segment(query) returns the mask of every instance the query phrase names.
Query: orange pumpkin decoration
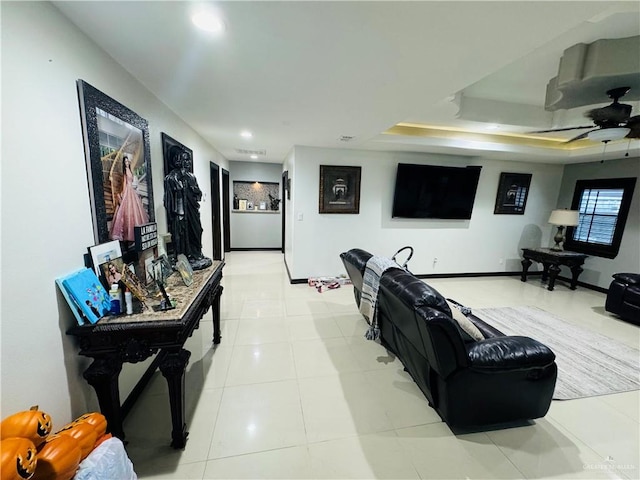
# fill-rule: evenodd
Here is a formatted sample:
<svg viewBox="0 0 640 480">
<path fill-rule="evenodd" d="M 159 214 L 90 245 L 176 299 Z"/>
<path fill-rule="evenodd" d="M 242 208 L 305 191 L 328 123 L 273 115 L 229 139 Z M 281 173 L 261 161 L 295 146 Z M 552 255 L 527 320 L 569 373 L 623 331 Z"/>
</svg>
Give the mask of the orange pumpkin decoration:
<svg viewBox="0 0 640 480">
<path fill-rule="evenodd" d="M 39 450 L 37 456 L 37 464 L 35 473 L 31 480 L 70 480 L 75 474 L 80 462 L 81 456 L 81 450 L 76 439 L 68 435 L 61 435 L 55 434 L 50 436 Z"/>
<path fill-rule="evenodd" d="M 16 413 L 4 419 L 0 424 L 0 439 L 15 437 L 27 438 L 37 447 L 43 443 L 52 430 L 52 421 L 50 416 L 46 413 L 38 410 L 38 406 L 34 406 L 29 410 Z"/>
<path fill-rule="evenodd" d="M 0 468 L 0 476 L 1 480 L 23 480 L 30 479 L 33 475 L 36 469 L 37 459 L 37 453 L 33 442 L 25 438 L 8 438 L 0 441 L 0 453 L 1 457 Z"/>
<path fill-rule="evenodd" d="M 77 440 L 81 451 L 81 460 L 83 460 L 93 449 L 98 436 L 96 431 L 91 424 L 84 422 L 72 422 L 64 427 L 55 434 L 58 435 L 69 435 Z"/>
<path fill-rule="evenodd" d="M 107 427 L 107 422 L 105 417 L 101 413 L 95 412 L 91 412 L 82 415 L 76 419 L 73 423 L 85 422 L 93 426 L 96 432 L 98 438 L 105 434 Z"/>
</svg>

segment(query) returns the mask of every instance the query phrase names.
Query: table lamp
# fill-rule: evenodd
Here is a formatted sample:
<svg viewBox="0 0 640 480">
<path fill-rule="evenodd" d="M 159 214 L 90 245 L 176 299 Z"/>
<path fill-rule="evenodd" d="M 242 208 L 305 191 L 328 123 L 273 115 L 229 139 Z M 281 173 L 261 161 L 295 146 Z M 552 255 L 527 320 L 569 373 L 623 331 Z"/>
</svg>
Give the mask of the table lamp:
<svg viewBox="0 0 640 480">
<path fill-rule="evenodd" d="M 554 235 L 555 246 L 550 249 L 556 251 L 562 251 L 561 243 L 564 242 L 564 230 L 565 226 L 577 226 L 579 223 L 579 212 L 576 210 L 558 209 L 560 210 L 553 210 L 547 223 L 549 223 L 558 227 L 557 233 Z"/>
</svg>

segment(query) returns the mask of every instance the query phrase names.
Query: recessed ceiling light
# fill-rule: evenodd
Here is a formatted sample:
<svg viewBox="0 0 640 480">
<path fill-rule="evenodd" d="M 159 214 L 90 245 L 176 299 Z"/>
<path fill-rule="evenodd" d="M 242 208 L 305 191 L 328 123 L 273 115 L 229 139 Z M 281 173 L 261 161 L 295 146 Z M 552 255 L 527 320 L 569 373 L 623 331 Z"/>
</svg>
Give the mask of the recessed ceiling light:
<svg viewBox="0 0 640 480">
<path fill-rule="evenodd" d="M 209 11 L 201 11 L 196 13 L 191 17 L 194 24 L 199 28 L 205 31 L 212 33 L 222 33 L 225 29 L 224 23 L 220 17 L 213 13 Z"/>
<path fill-rule="evenodd" d="M 258 159 L 258 156 L 254 154 L 255 155 L 251 155 L 250 158 L 253 159 Z"/>
<path fill-rule="evenodd" d="M 239 134 L 244 138 L 252 138 L 252 133 L 249 131 L 245 131 L 247 130 L 243 131 Z"/>
</svg>

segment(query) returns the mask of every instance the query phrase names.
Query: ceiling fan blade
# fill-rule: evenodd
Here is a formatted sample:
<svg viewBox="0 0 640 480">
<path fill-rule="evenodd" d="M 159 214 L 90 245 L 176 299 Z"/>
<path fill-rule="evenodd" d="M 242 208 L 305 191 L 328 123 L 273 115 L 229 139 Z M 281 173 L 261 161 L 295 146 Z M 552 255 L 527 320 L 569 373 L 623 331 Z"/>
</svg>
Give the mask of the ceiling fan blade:
<svg viewBox="0 0 640 480">
<path fill-rule="evenodd" d="M 594 126 L 592 125 L 588 125 L 590 126 L 584 126 L 570 127 L 557 129 L 553 129 L 537 131 L 528 132 L 526 133 L 533 134 L 543 133 L 558 132 L 567 131 L 571 130 L 580 129 L 590 128 L 591 130 Z"/>
<path fill-rule="evenodd" d="M 637 115 L 630 118 L 626 123 L 626 127 L 632 129 L 626 136 L 626 138 L 635 139 L 640 137 L 640 115 Z"/>
<path fill-rule="evenodd" d="M 600 129 L 597 128 L 583 133 L 570 139 L 563 143 L 569 143 L 582 139 L 587 138 L 588 134 L 592 132 Z"/>
</svg>

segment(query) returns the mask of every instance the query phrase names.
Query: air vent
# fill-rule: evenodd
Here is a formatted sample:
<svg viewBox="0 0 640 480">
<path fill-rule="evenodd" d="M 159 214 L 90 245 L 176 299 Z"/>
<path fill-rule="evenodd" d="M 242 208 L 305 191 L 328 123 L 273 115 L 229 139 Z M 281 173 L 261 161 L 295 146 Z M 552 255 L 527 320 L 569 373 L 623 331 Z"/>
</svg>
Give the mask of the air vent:
<svg viewBox="0 0 640 480">
<path fill-rule="evenodd" d="M 343 135 L 339 137 L 339 140 L 343 142 L 347 142 L 351 141 L 354 137 L 354 136 Z"/>
<path fill-rule="evenodd" d="M 264 156 L 266 155 L 266 151 L 265 149 L 259 150 L 239 149 L 235 149 L 238 154 L 247 155 L 260 155 Z"/>
</svg>

